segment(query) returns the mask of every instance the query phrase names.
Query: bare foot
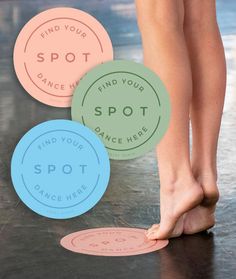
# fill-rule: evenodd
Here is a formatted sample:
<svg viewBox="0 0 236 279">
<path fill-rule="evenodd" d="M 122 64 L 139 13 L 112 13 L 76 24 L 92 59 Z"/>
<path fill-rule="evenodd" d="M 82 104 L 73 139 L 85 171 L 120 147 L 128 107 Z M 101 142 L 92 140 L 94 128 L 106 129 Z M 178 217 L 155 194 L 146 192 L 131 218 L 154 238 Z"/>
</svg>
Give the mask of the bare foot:
<svg viewBox="0 0 236 279">
<path fill-rule="evenodd" d="M 192 178 L 187 179 L 181 179 L 174 183 L 161 186 L 160 193 L 161 220 L 160 224 L 152 227 L 148 230 L 146 235 L 148 239 L 165 239 L 178 236 L 183 233 L 184 225 L 183 215 L 195 207 L 200 204 L 203 198 L 203 193 L 202 189 L 200 185 L 197 181 Z"/>
<path fill-rule="evenodd" d="M 184 215 L 180 217 L 175 225 L 175 226 L 170 236 L 169 237 L 169 238 L 173 238 L 178 237 L 181 235 L 182 235 L 184 228 L 184 219 L 185 213 Z M 147 230 L 146 235 L 151 232 L 155 230 L 158 230 L 160 225 L 161 224 L 154 224 Z"/>
<path fill-rule="evenodd" d="M 216 182 L 216 175 L 210 174 L 198 175 L 197 180 L 201 185 L 204 192 L 204 198 L 201 204 L 187 213 L 184 219 L 184 231 L 183 229 L 184 234 L 192 234 L 206 230 L 214 226 L 215 224 L 215 212 L 216 204 L 219 198 L 219 193 Z"/>
</svg>

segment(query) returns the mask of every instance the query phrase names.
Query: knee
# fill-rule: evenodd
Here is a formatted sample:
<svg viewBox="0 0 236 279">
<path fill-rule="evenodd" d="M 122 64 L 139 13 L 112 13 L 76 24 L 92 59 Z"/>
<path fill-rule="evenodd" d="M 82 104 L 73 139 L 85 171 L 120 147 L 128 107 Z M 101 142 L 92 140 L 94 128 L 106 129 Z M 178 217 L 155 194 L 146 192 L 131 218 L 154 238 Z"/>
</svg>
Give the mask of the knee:
<svg viewBox="0 0 236 279">
<path fill-rule="evenodd" d="M 178 4 L 182 1 L 176 0 L 136 0 L 137 23 L 141 33 L 147 32 L 150 33 L 157 32 L 164 29 L 165 31 L 172 30 L 170 31 L 183 29 L 183 12 L 180 5 Z"/>
</svg>

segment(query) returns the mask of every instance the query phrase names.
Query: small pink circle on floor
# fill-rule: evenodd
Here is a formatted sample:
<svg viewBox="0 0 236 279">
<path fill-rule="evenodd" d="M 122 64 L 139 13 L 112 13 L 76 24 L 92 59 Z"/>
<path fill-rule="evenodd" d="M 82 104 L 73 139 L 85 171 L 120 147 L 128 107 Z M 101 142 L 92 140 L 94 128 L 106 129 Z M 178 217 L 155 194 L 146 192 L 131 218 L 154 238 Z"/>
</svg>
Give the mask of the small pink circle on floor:
<svg viewBox="0 0 236 279">
<path fill-rule="evenodd" d="M 111 228 L 101 228 L 84 230 L 73 233 L 68 235 L 61 239 L 61 245 L 65 248 L 74 252 L 78 253 L 101 256 L 127 256 L 138 255 L 153 252 L 161 249 L 168 245 L 168 240 L 148 240 L 145 235 L 145 231 L 144 229 L 109 227 Z"/>
<path fill-rule="evenodd" d="M 28 93 L 41 102 L 52 106 L 61 107 L 70 107 L 73 92 L 82 77 L 92 68 L 97 65 L 113 59 L 113 50 L 111 41 L 108 34 L 100 22 L 87 13 L 77 9 L 65 7 L 60 7 L 47 10 L 33 17 L 22 29 L 16 41 L 14 51 L 14 65 L 17 76 L 22 85 Z"/>
</svg>

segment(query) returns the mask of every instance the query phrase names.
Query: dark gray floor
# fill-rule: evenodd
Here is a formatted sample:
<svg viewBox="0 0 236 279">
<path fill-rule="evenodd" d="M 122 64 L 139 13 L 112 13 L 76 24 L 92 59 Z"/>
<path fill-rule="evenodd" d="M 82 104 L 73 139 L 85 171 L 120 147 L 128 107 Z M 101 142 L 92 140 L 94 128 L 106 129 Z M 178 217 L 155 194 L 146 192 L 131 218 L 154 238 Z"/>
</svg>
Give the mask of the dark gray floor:
<svg viewBox="0 0 236 279">
<path fill-rule="evenodd" d="M 59 240 L 66 234 L 85 228 L 109 226 L 119 226 L 146 227 L 159 220 L 159 214 L 158 179 L 156 171 L 156 160 L 153 152 L 137 160 L 125 161 L 112 161 L 112 168 L 110 185 L 105 195 L 99 204 L 89 212 L 80 217 L 69 220 L 58 221 L 41 217 L 32 212 L 19 201 L 12 187 L 9 168 L 11 155 L 17 142 L 25 132 L 36 124 L 49 119 L 70 118 L 70 111 L 66 109 L 60 109 L 49 107 L 38 102 L 26 94 L 16 79 L 12 64 L 12 51 L 16 35 L 27 20 L 40 11 L 55 6 L 68 6 L 77 7 L 89 12 L 98 18 L 102 22 L 109 32 L 115 47 L 115 53 L 117 58 L 141 61 L 142 57 L 139 35 L 136 24 L 134 4 L 132 0 L 104 0 L 70 1 L 60 0 L 50 1 L 42 0 L 20 1 L 0 1 L 0 278 L 12 279 L 43 278 L 80 278 L 84 279 L 97 278 L 141 278 L 150 279 L 159 278 L 163 279 L 220 278 L 236 278 L 236 157 L 236 98 L 235 94 L 236 66 L 236 0 L 218 1 L 218 16 L 225 44 L 228 67 L 228 79 L 227 96 L 219 145 L 219 184 L 221 192 L 221 198 L 217 211 L 217 224 L 211 233 L 204 233 L 189 237 L 185 236 L 171 241 L 168 247 L 158 252 L 134 257 L 111 258 L 97 257 L 75 254 L 59 247 Z"/>
</svg>

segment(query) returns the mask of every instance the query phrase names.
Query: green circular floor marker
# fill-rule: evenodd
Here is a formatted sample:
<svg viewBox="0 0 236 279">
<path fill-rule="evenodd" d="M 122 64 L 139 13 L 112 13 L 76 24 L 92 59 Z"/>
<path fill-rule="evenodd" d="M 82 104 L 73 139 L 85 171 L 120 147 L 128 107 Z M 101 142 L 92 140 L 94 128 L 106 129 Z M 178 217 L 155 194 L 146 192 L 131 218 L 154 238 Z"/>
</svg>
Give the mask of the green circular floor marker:
<svg viewBox="0 0 236 279">
<path fill-rule="evenodd" d="M 160 79 L 150 70 L 141 64 L 129 61 L 124 61 L 120 60 L 105 63 L 96 67 L 85 75 L 74 92 L 72 103 L 72 119 L 80 122 L 92 129 L 101 139 L 106 147 L 111 159 L 123 160 L 135 158 L 140 156 L 151 150 L 162 138 L 168 126 L 170 114 L 170 105 L 168 93 Z"/>
</svg>

